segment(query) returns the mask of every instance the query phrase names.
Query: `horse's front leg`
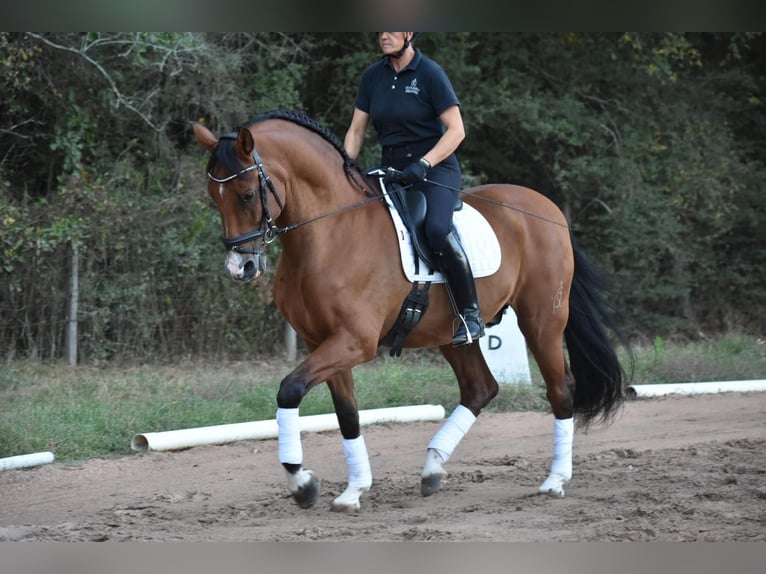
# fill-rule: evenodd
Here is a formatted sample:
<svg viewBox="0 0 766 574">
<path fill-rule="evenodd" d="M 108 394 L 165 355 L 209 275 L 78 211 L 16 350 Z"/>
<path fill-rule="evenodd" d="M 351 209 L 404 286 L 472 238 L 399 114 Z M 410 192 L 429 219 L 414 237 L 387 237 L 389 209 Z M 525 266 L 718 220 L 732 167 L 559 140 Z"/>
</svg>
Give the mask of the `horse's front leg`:
<svg viewBox="0 0 766 574">
<path fill-rule="evenodd" d="M 319 482 L 312 471 L 303 468 L 303 456 L 300 438 L 300 430 L 298 408 L 278 408 L 277 413 L 279 453 L 279 459 L 287 473 L 287 486 L 297 504 L 303 508 L 311 508 L 318 500 L 320 489 Z"/>
<path fill-rule="evenodd" d="M 331 385 L 331 389 L 343 388 L 345 380 L 352 387 L 350 368 L 368 359 L 361 351 L 352 352 L 361 348 L 346 336 L 334 336 L 314 349 L 310 356 L 281 381 L 277 397 L 278 448 L 280 461 L 287 472 L 287 485 L 295 500 L 301 508 L 309 508 L 317 502 L 320 492 L 320 484 L 313 471 L 303 468 L 303 452 L 300 435 L 299 406 L 306 393 L 320 382 L 337 380 L 339 384 Z M 352 390 L 351 395 L 352 401 L 345 411 L 352 410 L 352 417 L 338 415 L 344 435 L 344 449 L 348 462 L 366 461 L 367 455 L 363 440 L 354 440 L 359 434 L 358 414 Z M 345 403 L 335 398 L 336 389 L 332 391 L 336 406 Z M 359 487 L 364 481 L 355 480 L 354 484 Z"/>
<path fill-rule="evenodd" d="M 312 470 L 303 469 L 303 452 L 300 434 L 299 407 L 301 401 L 306 392 L 313 386 L 307 379 L 305 362 L 288 375 L 281 383 L 277 398 L 278 407 L 276 417 L 278 428 L 278 452 L 279 460 L 287 472 L 287 486 L 297 504 L 303 508 L 310 508 L 317 502 L 320 490 L 320 485 Z"/>
<path fill-rule="evenodd" d="M 480 349 L 479 343 L 475 342 L 471 346 L 455 348 L 450 345 L 439 348 L 452 367 L 457 378 L 460 390 L 460 404 L 456 407 L 428 445 L 425 462 L 421 477 L 421 494 L 426 497 L 440 491 L 442 478 L 448 474 L 443 466 L 449 459 L 457 446 L 470 429 L 481 411 L 498 392 L 497 382 L 488 367 Z"/>
<path fill-rule="evenodd" d="M 331 510 L 345 512 L 354 512 L 360 510 L 360 496 L 372 486 L 372 474 L 366 445 L 360 430 L 358 409 L 354 393 L 352 370 L 346 370 L 340 372 L 337 376 L 328 381 L 341 433 L 344 456 L 348 471 L 348 482 L 345 491 L 332 502 Z"/>
</svg>

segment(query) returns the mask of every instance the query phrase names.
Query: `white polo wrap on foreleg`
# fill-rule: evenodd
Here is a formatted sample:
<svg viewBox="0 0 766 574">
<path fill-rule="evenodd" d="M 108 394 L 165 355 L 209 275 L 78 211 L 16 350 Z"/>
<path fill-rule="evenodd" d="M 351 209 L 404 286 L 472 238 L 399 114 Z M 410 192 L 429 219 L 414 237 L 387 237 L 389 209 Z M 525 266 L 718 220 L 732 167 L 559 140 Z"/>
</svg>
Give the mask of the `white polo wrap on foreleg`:
<svg viewBox="0 0 766 574">
<path fill-rule="evenodd" d="M 558 474 L 567 480 L 570 480 L 572 476 L 572 456 L 574 425 L 574 418 L 566 419 L 554 419 L 554 447 L 553 460 L 551 468 L 551 474 Z"/>
<path fill-rule="evenodd" d="M 462 405 L 458 405 L 429 443 L 428 448 L 437 450 L 443 462 L 447 462 L 454 450 L 470 429 L 476 420 L 476 416 L 467 408 Z"/>
<path fill-rule="evenodd" d="M 303 455 L 300 435 L 299 412 L 299 408 L 278 408 L 276 418 L 278 425 L 278 451 L 280 463 L 297 464 L 303 464 Z"/>
<path fill-rule="evenodd" d="M 349 474 L 348 487 L 361 488 L 365 489 L 370 487 L 372 483 L 372 474 L 365 442 L 364 437 L 361 435 L 354 439 L 343 439 L 343 451 Z"/>
</svg>

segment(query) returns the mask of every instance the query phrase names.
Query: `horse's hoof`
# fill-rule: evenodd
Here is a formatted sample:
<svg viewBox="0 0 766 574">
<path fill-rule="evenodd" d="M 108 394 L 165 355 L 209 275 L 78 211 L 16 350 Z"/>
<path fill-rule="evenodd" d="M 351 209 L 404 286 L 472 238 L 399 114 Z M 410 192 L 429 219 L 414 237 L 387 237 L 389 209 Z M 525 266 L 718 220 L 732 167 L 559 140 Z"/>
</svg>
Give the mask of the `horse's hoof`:
<svg viewBox="0 0 766 574">
<path fill-rule="evenodd" d="M 346 504 L 342 503 L 338 503 L 334 501 L 331 505 L 331 511 L 340 513 L 344 513 L 351 514 L 356 513 L 360 510 L 361 506 L 359 502 Z"/>
<path fill-rule="evenodd" d="M 371 485 L 366 486 L 348 486 L 345 491 L 332 502 L 331 506 L 331 510 L 335 512 L 348 513 L 354 513 L 360 511 L 360 499 L 361 495 L 368 491 Z"/>
<path fill-rule="evenodd" d="M 305 509 L 313 507 L 318 500 L 320 491 L 320 485 L 318 479 L 312 474 L 310 480 L 293 493 L 293 498 L 300 507 Z"/>
<path fill-rule="evenodd" d="M 565 498 L 565 493 L 563 488 L 556 489 L 552 488 L 545 490 L 541 488 L 538 491 L 539 494 L 544 494 L 549 496 L 553 498 Z"/>
<path fill-rule="evenodd" d="M 547 495 L 554 498 L 564 498 L 565 495 L 564 486 L 568 479 L 561 475 L 555 473 L 550 475 L 538 489 L 538 493 Z"/>
<path fill-rule="evenodd" d="M 442 475 L 440 474 L 434 474 L 427 476 L 423 476 L 421 480 L 421 493 L 423 497 L 427 497 L 432 495 L 436 493 L 440 490 L 441 485 Z"/>
<path fill-rule="evenodd" d="M 443 467 L 444 460 L 437 450 L 433 448 L 429 448 L 426 454 L 426 458 L 421 478 L 421 494 L 425 497 L 431 496 L 440 490 L 442 478 L 447 475 Z"/>
</svg>

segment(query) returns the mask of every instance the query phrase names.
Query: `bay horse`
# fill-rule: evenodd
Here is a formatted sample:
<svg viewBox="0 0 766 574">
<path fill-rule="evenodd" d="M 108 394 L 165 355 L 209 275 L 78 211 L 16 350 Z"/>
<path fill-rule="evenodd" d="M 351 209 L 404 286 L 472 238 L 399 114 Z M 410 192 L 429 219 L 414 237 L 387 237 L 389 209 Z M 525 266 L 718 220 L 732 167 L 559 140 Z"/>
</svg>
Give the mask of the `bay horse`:
<svg viewBox="0 0 766 574">
<path fill-rule="evenodd" d="M 372 473 L 360 425 L 352 368 L 374 359 L 384 336 L 391 330 L 411 286 L 402 271 L 396 238 L 378 179 L 368 178 L 348 155 L 338 137 L 305 114 L 278 110 L 260 115 L 220 139 L 199 123 L 191 122 L 196 139 L 210 154 L 207 170 L 207 190 L 221 215 L 228 273 L 234 281 L 246 282 L 265 270 L 264 249 L 277 238 L 282 243 L 272 293 L 279 310 L 304 341 L 310 354 L 280 382 L 277 398 L 278 458 L 286 471 L 288 489 L 300 507 L 311 507 L 319 500 L 319 481 L 311 470 L 304 468 L 298 409 L 306 393 L 324 381 L 328 384 L 339 425 L 348 476 L 347 488 L 331 504 L 332 511 L 359 511 L 361 495 L 372 486 Z M 608 304 L 600 274 L 575 243 L 565 216 L 551 200 L 530 188 L 508 184 L 489 184 L 462 190 L 462 199 L 481 213 L 493 229 L 501 248 L 501 265 L 494 274 L 475 280 L 484 321 L 489 323 L 511 305 L 544 380 L 552 412 L 554 449 L 550 472 L 537 491 L 563 498 L 564 484 L 571 479 L 574 420 L 585 429 L 592 421 L 608 422 L 624 401 L 625 376 L 608 332 L 615 329 L 613 308 Z M 405 340 L 405 348 L 437 347 L 454 370 L 461 400 L 427 446 L 421 481 L 421 494 L 428 497 L 439 490 L 447 461 L 480 413 L 498 392 L 498 385 L 486 363 L 478 341 L 458 349 L 452 346 L 453 309 L 443 284 L 433 284 L 427 311 Z"/>
</svg>

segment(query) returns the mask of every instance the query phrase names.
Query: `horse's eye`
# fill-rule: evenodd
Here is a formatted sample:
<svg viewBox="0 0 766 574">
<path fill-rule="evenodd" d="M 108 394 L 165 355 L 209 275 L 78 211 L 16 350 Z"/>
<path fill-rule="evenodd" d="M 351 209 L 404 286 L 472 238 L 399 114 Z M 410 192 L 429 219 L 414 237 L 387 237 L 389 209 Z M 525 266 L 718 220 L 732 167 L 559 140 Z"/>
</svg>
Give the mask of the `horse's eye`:
<svg viewBox="0 0 766 574">
<path fill-rule="evenodd" d="M 254 198 L 255 194 L 255 192 L 251 190 L 247 192 L 241 196 L 243 201 L 245 202 L 249 202 Z"/>
</svg>

